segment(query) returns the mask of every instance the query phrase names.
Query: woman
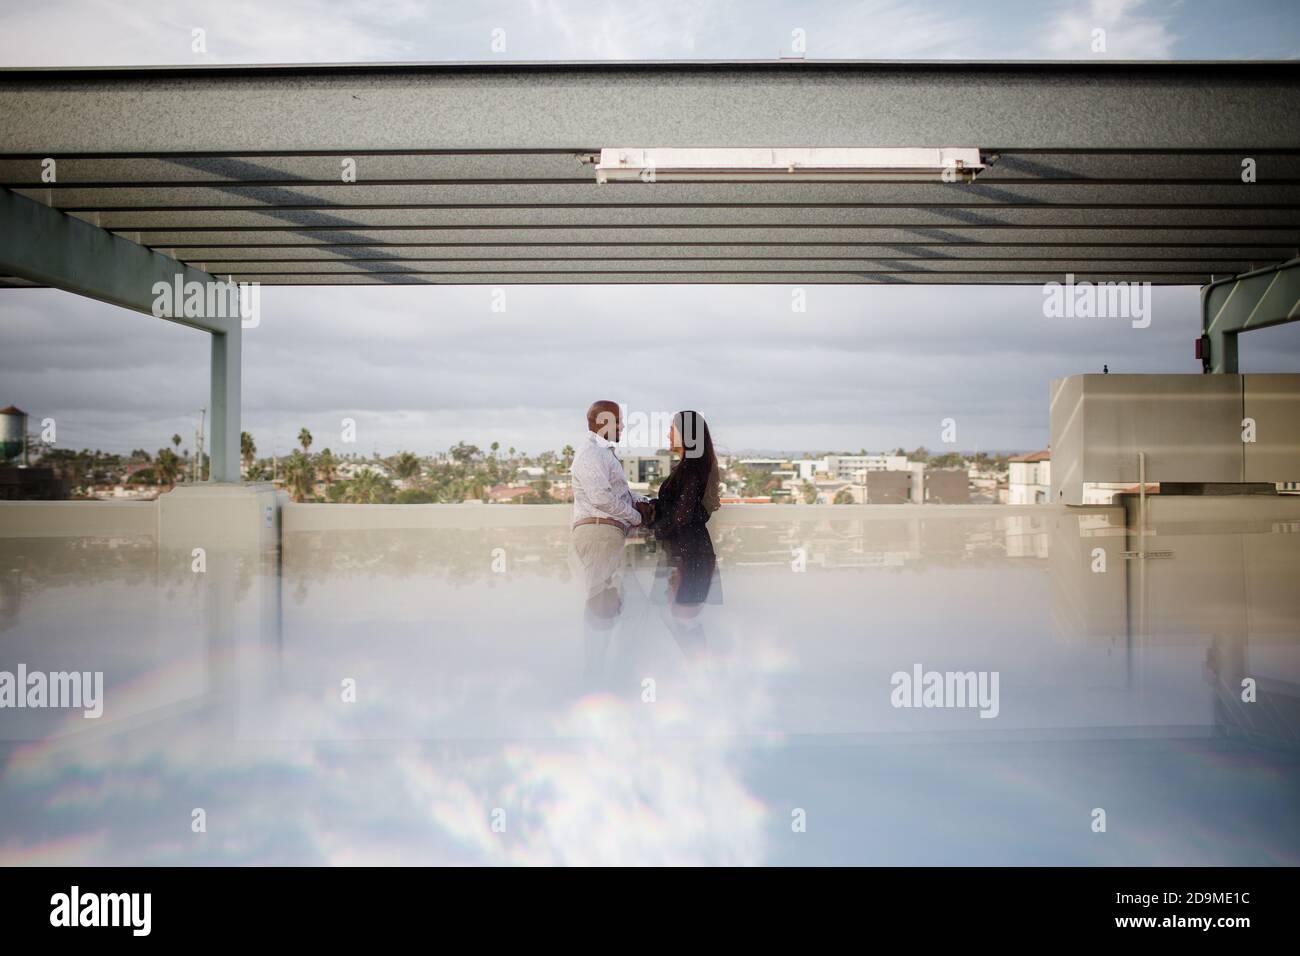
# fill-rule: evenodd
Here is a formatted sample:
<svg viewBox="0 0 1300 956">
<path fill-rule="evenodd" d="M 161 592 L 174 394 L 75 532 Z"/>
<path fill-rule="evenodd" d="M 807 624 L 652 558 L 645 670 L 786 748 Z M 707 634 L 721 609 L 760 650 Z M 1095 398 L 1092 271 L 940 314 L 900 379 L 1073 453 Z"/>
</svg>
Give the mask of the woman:
<svg viewBox="0 0 1300 956">
<path fill-rule="evenodd" d="M 703 529 L 711 514 L 720 507 L 718 463 L 707 424 L 699 412 L 679 411 L 674 417 L 669 432 L 669 448 L 678 459 L 669 476 L 661 485 L 649 528 L 658 540 L 668 540 L 686 531 Z"/>
<path fill-rule="evenodd" d="M 715 582 L 716 557 L 706 524 L 711 514 L 720 507 L 718 465 L 709 429 L 702 416 L 691 410 L 675 414 L 669 434 L 670 447 L 678 461 L 660 487 L 649 529 L 664 546 L 664 575 L 668 601 L 674 617 L 684 620 L 693 616 L 714 591 L 711 603 L 720 603 L 721 597 Z M 680 643 L 682 638 L 671 620 L 670 623 Z"/>
</svg>

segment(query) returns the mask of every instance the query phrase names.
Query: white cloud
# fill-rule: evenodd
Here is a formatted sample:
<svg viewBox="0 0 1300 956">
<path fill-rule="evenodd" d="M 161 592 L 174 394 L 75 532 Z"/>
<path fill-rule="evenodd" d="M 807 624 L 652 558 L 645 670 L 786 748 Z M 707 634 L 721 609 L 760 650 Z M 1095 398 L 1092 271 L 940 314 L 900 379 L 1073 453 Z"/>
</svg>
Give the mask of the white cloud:
<svg viewBox="0 0 1300 956">
<path fill-rule="evenodd" d="M 1053 20 L 1047 25 L 1044 37 L 1045 52 L 1053 58 L 1085 60 L 1095 58 L 1118 59 L 1170 59 L 1177 39 L 1171 29 L 1169 10 L 1156 11 L 1144 0 L 1092 0 L 1083 11 L 1076 5 L 1058 9 Z M 1104 38 L 1104 50 L 1094 50 L 1094 42 L 1099 38 Z M 1104 36 L 1096 33 L 1104 30 Z"/>
</svg>

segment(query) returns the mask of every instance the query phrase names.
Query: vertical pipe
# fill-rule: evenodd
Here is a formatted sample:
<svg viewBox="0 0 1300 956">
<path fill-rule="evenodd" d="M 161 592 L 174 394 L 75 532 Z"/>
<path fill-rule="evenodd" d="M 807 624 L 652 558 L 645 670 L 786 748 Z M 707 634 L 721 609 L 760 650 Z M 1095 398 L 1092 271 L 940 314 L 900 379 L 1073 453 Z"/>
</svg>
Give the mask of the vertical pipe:
<svg viewBox="0 0 1300 956">
<path fill-rule="evenodd" d="M 1146 561 L 1146 539 L 1147 517 L 1146 490 L 1146 464 L 1144 452 L 1138 452 L 1139 489 L 1138 566 L 1139 627 L 1138 680 L 1139 700 L 1144 693 L 1148 635 Z"/>
<path fill-rule="evenodd" d="M 1140 523 L 1139 530 L 1140 554 L 1145 557 L 1146 503 L 1146 465 L 1144 452 L 1138 451 L 1139 491 L 1139 519 Z"/>
</svg>

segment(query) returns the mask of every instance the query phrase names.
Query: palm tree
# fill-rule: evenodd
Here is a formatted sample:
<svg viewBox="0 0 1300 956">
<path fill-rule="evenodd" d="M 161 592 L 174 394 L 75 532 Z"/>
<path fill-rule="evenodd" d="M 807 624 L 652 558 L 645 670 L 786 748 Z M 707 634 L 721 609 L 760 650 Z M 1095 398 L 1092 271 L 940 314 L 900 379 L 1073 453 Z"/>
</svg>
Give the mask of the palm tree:
<svg viewBox="0 0 1300 956">
<path fill-rule="evenodd" d="M 314 495 L 315 470 L 311 460 L 304 452 L 295 449 L 285 464 L 285 479 L 294 500 L 301 503 Z"/>
<path fill-rule="evenodd" d="M 250 470 L 255 459 L 256 453 L 256 445 L 250 433 L 246 431 L 242 431 L 240 436 L 241 456 L 246 472 Z"/>
<path fill-rule="evenodd" d="M 562 450 L 563 470 L 566 472 L 571 471 L 573 459 L 575 455 L 575 449 L 570 445 L 566 445 Z"/>
<path fill-rule="evenodd" d="M 388 463 L 393 474 L 396 478 L 404 480 L 420 475 L 420 463 L 418 458 L 412 453 L 408 451 L 402 451 Z"/>
<path fill-rule="evenodd" d="M 304 454 L 308 453 L 311 445 L 313 441 L 313 437 L 307 428 L 303 426 L 300 430 L 298 437 L 298 441 L 302 448 Z"/>
<path fill-rule="evenodd" d="M 317 467 L 322 481 L 329 485 L 335 482 L 337 463 L 329 448 L 325 448 L 318 456 L 317 461 Z"/>
<path fill-rule="evenodd" d="M 366 504 L 380 503 L 388 499 L 391 495 L 391 486 L 388 479 L 384 478 L 369 468 L 362 468 L 353 480 L 349 483 L 346 495 L 347 502 Z"/>
<path fill-rule="evenodd" d="M 169 488 L 174 486 L 180 471 L 180 460 L 173 450 L 164 447 L 158 451 L 157 457 L 154 468 L 158 483 L 167 485 Z"/>
</svg>

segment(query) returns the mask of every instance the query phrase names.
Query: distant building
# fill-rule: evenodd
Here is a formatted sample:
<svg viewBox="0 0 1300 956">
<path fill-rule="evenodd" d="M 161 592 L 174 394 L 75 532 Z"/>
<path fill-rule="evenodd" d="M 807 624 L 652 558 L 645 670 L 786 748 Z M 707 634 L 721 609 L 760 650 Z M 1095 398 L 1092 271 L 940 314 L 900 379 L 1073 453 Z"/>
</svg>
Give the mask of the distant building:
<svg viewBox="0 0 1300 956">
<path fill-rule="evenodd" d="M 499 484 L 487 488 L 486 495 L 488 501 L 494 503 L 509 503 L 518 502 L 529 495 L 534 493 L 535 489 L 529 485 L 515 485 Z"/>
<path fill-rule="evenodd" d="M 802 481 L 811 481 L 819 471 L 824 471 L 824 459 L 801 459 L 791 462 L 796 477 Z"/>
<path fill-rule="evenodd" d="M 955 469 L 928 469 L 924 475 L 924 502 L 934 504 L 965 504 L 970 502 L 969 476 L 965 469 L 957 468 Z"/>
<path fill-rule="evenodd" d="M 816 488 L 815 503 L 831 503 L 839 492 L 847 490 L 856 503 L 873 504 L 958 504 L 970 502 L 970 481 L 964 468 L 929 470 L 923 462 L 912 462 L 904 456 L 889 455 L 849 456 L 830 455 L 822 459 L 796 461 L 792 472 L 773 472 L 795 476 L 781 484 L 783 489 L 791 494 L 798 503 L 805 503 L 809 487 Z M 986 500 L 994 500 L 991 492 Z"/>
<path fill-rule="evenodd" d="M 621 462 L 625 476 L 630 485 L 648 485 L 667 477 L 671 469 L 672 463 L 672 455 L 666 451 L 652 455 L 629 455 L 622 458 Z"/>
<path fill-rule="evenodd" d="M 1009 459 L 1008 496 L 1007 503 L 1011 505 L 1042 504 L 1051 502 L 1050 475 L 1050 451 L 1045 450 L 1024 455 L 1014 456 Z"/>
<path fill-rule="evenodd" d="M 821 459 L 822 465 L 821 470 L 831 477 L 851 481 L 858 480 L 859 472 L 888 471 L 908 471 L 911 463 L 905 456 L 889 455 L 829 455 Z"/>
<path fill-rule="evenodd" d="M 52 468 L 0 468 L 0 500 L 63 500 L 69 498 L 69 483 L 66 479 L 56 476 Z"/>
<path fill-rule="evenodd" d="M 136 485 L 132 486 L 116 485 L 112 487 L 111 496 L 116 499 L 138 499 L 151 500 L 156 498 L 158 493 L 156 487 Z"/>
<path fill-rule="evenodd" d="M 771 473 L 782 468 L 788 464 L 788 461 L 781 459 L 753 458 L 746 458 L 733 462 L 733 466 L 738 466 Z"/>
<path fill-rule="evenodd" d="M 860 474 L 864 480 L 860 484 L 865 486 L 865 496 L 867 504 L 902 504 L 910 502 L 913 476 L 911 470 L 863 470 Z"/>
</svg>

